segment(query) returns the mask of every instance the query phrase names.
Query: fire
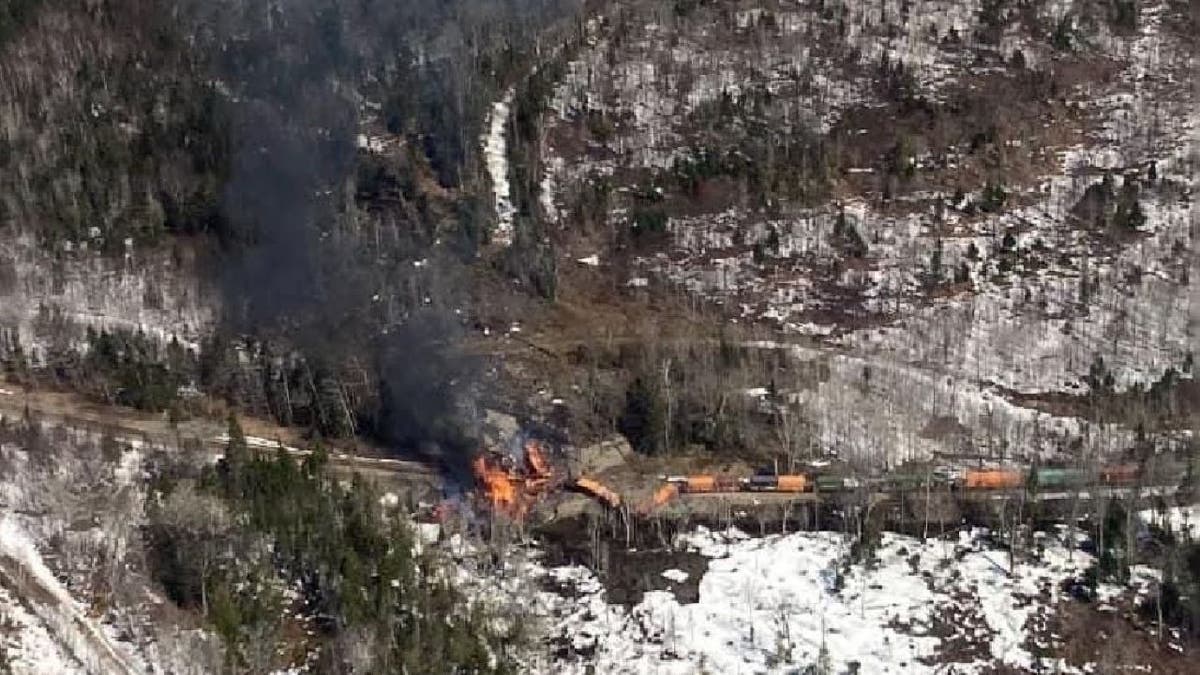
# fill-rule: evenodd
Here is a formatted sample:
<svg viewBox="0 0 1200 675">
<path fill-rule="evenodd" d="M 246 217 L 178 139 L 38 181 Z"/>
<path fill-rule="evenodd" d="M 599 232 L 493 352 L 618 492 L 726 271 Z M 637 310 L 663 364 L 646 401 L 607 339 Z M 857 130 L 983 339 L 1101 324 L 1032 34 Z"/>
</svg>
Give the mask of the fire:
<svg viewBox="0 0 1200 675">
<path fill-rule="evenodd" d="M 497 460 L 487 453 L 482 453 L 473 461 L 473 470 L 476 478 L 495 511 L 517 518 L 522 517 L 530 504 L 541 496 L 554 477 L 554 471 L 540 442 L 536 440 L 528 440 L 524 446 L 524 463 L 517 467 L 504 458 Z"/>
<path fill-rule="evenodd" d="M 528 440 L 525 445 L 526 460 L 533 476 L 537 478 L 548 478 L 552 476 L 553 472 L 542 451 L 540 442 L 536 440 Z"/>
<path fill-rule="evenodd" d="M 484 493 L 488 498 L 495 509 L 506 513 L 514 514 L 519 513 L 518 494 L 511 474 L 507 471 L 489 461 L 487 457 L 481 454 L 473 461 L 473 470 L 476 477 L 482 486 Z"/>
<path fill-rule="evenodd" d="M 523 462 L 514 462 L 506 455 L 484 452 L 478 455 L 473 462 L 473 470 L 482 492 L 488 499 L 494 512 L 518 519 L 524 516 L 530 506 L 551 488 L 563 486 L 563 481 L 556 480 L 556 473 L 543 444 L 534 438 L 523 443 Z M 580 477 L 570 485 L 576 489 L 590 495 L 610 508 L 619 508 L 623 502 L 620 495 L 597 481 L 584 477 Z"/>
</svg>

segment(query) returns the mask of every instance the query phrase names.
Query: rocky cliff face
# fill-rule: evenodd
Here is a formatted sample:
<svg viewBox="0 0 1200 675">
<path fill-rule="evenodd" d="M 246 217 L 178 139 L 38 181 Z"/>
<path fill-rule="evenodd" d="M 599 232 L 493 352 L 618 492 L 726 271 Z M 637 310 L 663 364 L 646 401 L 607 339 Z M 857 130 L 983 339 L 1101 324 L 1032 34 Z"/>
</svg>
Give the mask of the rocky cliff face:
<svg viewBox="0 0 1200 675">
<path fill-rule="evenodd" d="M 217 312 L 216 294 L 201 282 L 189 242 L 171 237 L 208 232 L 215 218 L 225 148 L 216 107 L 217 89 L 201 75 L 200 54 L 192 53 L 162 2 L 70 3 L 47 0 L 21 3 L 25 8 L 0 39 L 0 330 L 38 363 L 49 350 L 80 347 L 88 328 L 140 330 L 156 338 L 194 344 L 211 325 Z"/>
<path fill-rule="evenodd" d="M 43 363 L 47 354 L 53 350 L 78 349 L 86 343 L 87 329 L 141 332 L 164 343 L 174 339 L 193 350 L 213 328 L 220 306 L 219 295 L 197 270 L 196 254 L 183 243 L 167 250 L 131 250 L 123 256 L 104 255 L 80 246 L 55 253 L 48 252 L 28 235 L 0 236 L 0 327 L 35 363 Z"/>
</svg>

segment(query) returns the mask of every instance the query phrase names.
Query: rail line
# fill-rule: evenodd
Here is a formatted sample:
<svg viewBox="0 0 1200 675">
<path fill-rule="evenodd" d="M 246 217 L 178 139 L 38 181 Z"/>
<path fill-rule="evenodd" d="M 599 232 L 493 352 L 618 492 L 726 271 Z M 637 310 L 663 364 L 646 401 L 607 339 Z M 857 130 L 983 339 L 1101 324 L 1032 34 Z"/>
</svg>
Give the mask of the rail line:
<svg viewBox="0 0 1200 675">
<path fill-rule="evenodd" d="M 1033 502 L 1054 502 L 1075 500 L 1086 501 L 1109 499 L 1168 497 L 1178 494 L 1180 487 L 1172 485 L 1157 485 L 1137 488 L 1128 487 L 1118 488 L 1095 488 L 1078 492 L 1064 491 L 1030 493 L 1023 490 L 1001 490 L 985 492 L 957 492 L 952 494 L 956 499 L 971 502 L 1006 501 L 1021 497 Z M 760 501 L 806 503 L 819 503 L 836 498 L 845 498 L 848 493 L 818 493 L 812 492 L 794 493 L 734 492 L 709 492 L 705 493 L 684 493 L 687 499 L 710 501 L 726 500 L 741 503 Z M 873 504 L 885 502 L 904 494 L 915 495 L 919 492 L 884 491 L 868 493 Z"/>
<path fill-rule="evenodd" d="M 204 461 L 215 461 L 227 445 L 228 437 L 222 424 L 211 420 L 193 420 L 173 425 L 166 421 L 145 416 L 126 409 L 93 403 L 73 394 L 17 390 L 10 386 L 0 390 L 0 416 L 17 421 L 29 416 L 47 427 L 61 427 L 100 437 L 108 436 L 124 445 L 137 448 L 150 446 L 184 448 L 190 446 L 210 452 Z M 332 448 L 329 452 L 329 463 L 337 469 L 389 475 L 393 479 L 434 484 L 440 481 L 440 471 L 429 463 L 413 460 L 356 455 Z M 272 452 L 282 450 L 291 457 L 302 458 L 310 456 L 312 451 L 275 440 L 254 436 L 246 436 L 247 445 L 255 449 Z"/>
<path fill-rule="evenodd" d="M 749 478 L 708 474 L 662 477 L 662 484 L 640 508 L 643 513 L 649 513 L 681 497 L 705 500 L 723 500 L 742 504 L 823 502 L 862 498 L 874 503 L 890 501 L 902 495 L 949 496 L 960 502 L 1008 501 L 1017 498 L 1036 503 L 1076 500 L 1081 501 L 1120 498 L 1173 497 L 1179 490 L 1179 471 L 1169 463 L 1160 468 L 1127 463 L 1104 465 L 1089 470 L 1070 468 L 1024 467 L 961 468 L 941 466 L 918 473 L 901 472 L 866 478 L 840 473 L 755 474 Z"/>
</svg>

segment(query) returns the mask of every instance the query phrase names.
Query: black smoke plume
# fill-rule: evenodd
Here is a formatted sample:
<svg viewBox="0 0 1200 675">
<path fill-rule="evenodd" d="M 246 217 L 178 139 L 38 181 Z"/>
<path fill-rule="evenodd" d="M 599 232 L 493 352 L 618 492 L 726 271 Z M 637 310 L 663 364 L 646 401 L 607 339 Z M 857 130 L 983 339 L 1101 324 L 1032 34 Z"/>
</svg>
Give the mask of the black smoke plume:
<svg viewBox="0 0 1200 675">
<path fill-rule="evenodd" d="M 212 77 L 226 93 L 232 149 L 228 178 L 221 197 L 223 248 L 217 271 L 224 298 L 225 332 L 289 346 L 320 372 L 340 379 L 329 388 L 354 406 L 354 432 L 374 434 L 400 448 L 445 455 L 447 466 L 462 467 L 461 456 L 472 449 L 474 365 L 455 349 L 461 331 L 462 263 L 437 245 L 455 225 L 414 188 L 416 164 L 375 169 L 368 177 L 381 188 L 364 189 L 363 155 L 356 143 L 365 112 L 382 118 L 388 131 L 421 154 L 444 187 L 458 194 L 479 196 L 485 186 L 474 176 L 484 110 L 502 86 L 497 70 L 530 44 L 540 25 L 577 9 L 579 0 L 301 0 L 265 3 L 260 0 L 180 0 L 196 27 L 196 46 L 211 53 Z M 345 395 L 340 380 L 355 382 L 355 395 Z M 370 382 L 365 395 L 359 379 Z M 378 194 L 401 195 L 386 201 Z"/>
</svg>

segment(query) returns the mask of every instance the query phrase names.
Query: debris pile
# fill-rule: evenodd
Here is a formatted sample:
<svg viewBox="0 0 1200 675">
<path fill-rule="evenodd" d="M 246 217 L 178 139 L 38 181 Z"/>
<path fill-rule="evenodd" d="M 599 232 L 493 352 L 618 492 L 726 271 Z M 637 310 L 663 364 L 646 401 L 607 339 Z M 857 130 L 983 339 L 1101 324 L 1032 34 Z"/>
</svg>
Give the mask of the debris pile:
<svg viewBox="0 0 1200 675">
<path fill-rule="evenodd" d="M 517 520 L 523 519 L 532 507 L 548 493 L 567 485 L 594 498 L 608 508 L 619 508 L 623 501 L 619 494 L 598 481 L 581 476 L 573 481 L 567 480 L 555 471 L 546 447 L 538 439 L 529 439 L 520 444 L 522 452 L 519 458 L 511 454 L 492 451 L 481 452 L 473 461 L 473 471 L 481 492 L 494 513 L 498 513 Z"/>
</svg>

